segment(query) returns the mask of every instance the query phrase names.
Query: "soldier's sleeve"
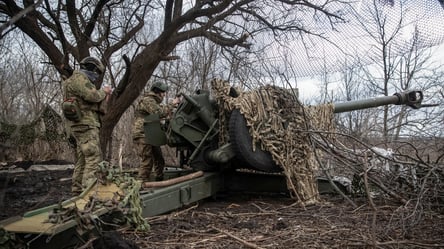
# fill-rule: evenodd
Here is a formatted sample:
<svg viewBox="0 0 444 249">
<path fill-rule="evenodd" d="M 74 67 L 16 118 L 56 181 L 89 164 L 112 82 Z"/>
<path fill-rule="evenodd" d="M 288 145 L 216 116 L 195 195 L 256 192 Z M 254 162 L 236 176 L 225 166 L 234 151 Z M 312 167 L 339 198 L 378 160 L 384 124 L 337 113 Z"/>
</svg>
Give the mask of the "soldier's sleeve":
<svg viewBox="0 0 444 249">
<path fill-rule="evenodd" d="M 160 107 L 153 98 L 146 97 L 142 99 L 140 104 L 139 105 L 138 110 L 142 112 L 149 113 L 147 114 L 161 113 L 162 109 L 161 111 Z"/>
<path fill-rule="evenodd" d="M 94 85 L 90 82 L 86 82 L 81 90 L 79 95 L 86 101 L 89 102 L 98 103 L 102 101 L 106 97 L 106 93 L 101 89 L 97 90 Z"/>
</svg>

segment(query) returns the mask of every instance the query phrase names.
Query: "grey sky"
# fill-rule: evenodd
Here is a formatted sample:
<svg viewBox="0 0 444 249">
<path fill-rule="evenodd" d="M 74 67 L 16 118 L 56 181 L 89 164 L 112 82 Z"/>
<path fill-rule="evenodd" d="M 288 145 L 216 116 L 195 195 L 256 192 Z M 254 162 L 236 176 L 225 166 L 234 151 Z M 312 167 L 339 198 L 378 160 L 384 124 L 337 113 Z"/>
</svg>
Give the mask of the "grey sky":
<svg viewBox="0 0 444 249">
<path fill-rule="evenodd" d="M 322 72 L 327 68 L 331 71 L 335 71 L 340 70 L 344 62 L 351 63 L 356 59 L 359 59 L 361 63 L 369 63 L 378 57 L 377 45 L 375 41 L 368 32 L 375 35 L 377 32 L 371 23 L 373 18 L 371 12 L 373 4 L 373 0 L 362 0 L 354 2 L 346 12 L 346 16 L 349 22 L 337 25 L 335 30 L 330 30 L 326 28 L 324 35 L 328 40 L 323 39 L 316 37 L 307 38 L 303 41 L 299 39 L 291 42 L 284 46 L 276 44 L 273 48 L 269 50 L 269 58 L 273 58 L 286 56 L 294 66 L 300 77 L 316 75 Z M 400 53 L 408 47 L 412 40 L 415 29 L 418 31 L 420 41 L 422 46 L 427 47 L 440 45 L 444 40 L 444 9 L 438 0 L 396 0 L 392 1 L 382 0 L 376 0 L 381 10 L 387 17 L 386 31 L 393 33 L 402 17 L 402 27 L 399 31 L 394 42 L 395 51 Z M 367 31 L 363 29 L 358 20 L 364 22 L 368 21 Z M 353 15 L 353 11 L 358 14 L 358 19 Z"/>
</svg>

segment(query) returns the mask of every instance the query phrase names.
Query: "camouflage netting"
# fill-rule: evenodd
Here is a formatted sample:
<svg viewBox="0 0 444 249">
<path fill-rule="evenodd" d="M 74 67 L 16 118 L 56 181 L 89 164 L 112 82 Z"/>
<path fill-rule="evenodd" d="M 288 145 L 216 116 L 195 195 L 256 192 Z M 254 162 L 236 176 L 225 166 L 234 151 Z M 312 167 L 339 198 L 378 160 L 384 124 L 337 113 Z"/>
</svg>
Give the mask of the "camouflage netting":
<svg viewBox="0 0 444 249">
<path fill-rule="evenodd" d="M 61 116 L 48 105 L 35 120 L 27 124 L 19 125 L 0 122 L 0 161 L 16 161 L 23 160 L 42 161 L 55 159 L 60 160 L 73 161 L 73 150 L 68 143 L 64 130 L 64 124 Z"/>
<path fill-rule="evenodd" d="M 293 198 L 297 199 L 302 205 L 314 204 L 320 200 L 314 173 L 318 167 L 315 157 L 314 148 L 311 143 L 313 136 L 320 135 L 314 130 L 325 131 L 333 131 L 333 105 L 325 105 L 314 107 L 303 107 L 295 94 L 288 90 L 273 86 L 265 86 L 255 91 L 241 92 L 238 98 L 229 97 L 230 87 L 228 82 L 220 80 L 212 80 L 212 86 L 214 95 L 220 107 L 221 123 L 220 127 L 226 127 L 226 114 L 238 108 L 245 118 L 253 139 L 253 150 L 260 144 L 262 150 L 270 152 L 274 161 L 282 168 L 287 179 L 287 185 Z M 222 130 L 220 141 L 224 143 L 228 140 L 227 131 Z"/>
<path fill-rule="evenodd" d="M 95 228 L 102 230 L 101 225 L 114 225 L 118 226 L 126 224 L 130 225 L 138 231 L 149 231 L 150 227 L 146 220 L 143 218 L 139 192 L 141 186 L 141 182 L 127 174 L 123 174 L 117 166 L 113 165 L 106 161 L 102 161 L 99 165 L 99 169 L 97 173 L 98 185 L 108 186 L 114 184 L 118 186 L 121 192 L 115 192 L 112 198 L 104 199 L 97 194 L 95 186 L 88 191 L 93 193 L 90 197 L 89 201 L 81 211 L 76 205 L 68 205 L 64 208 L 61 204 L 50 212 L 47 222 L 56 224 L 60 224 L 72 219 L 77 221 L 77 229 L 81 234 L 85 231 L 89 231 Z M 94 215 L 94 212 L 102 208 L 107 209 L 109 214 L 113 214 L 111 221 L 103 221 L 98 217 Z"/>
</svg>

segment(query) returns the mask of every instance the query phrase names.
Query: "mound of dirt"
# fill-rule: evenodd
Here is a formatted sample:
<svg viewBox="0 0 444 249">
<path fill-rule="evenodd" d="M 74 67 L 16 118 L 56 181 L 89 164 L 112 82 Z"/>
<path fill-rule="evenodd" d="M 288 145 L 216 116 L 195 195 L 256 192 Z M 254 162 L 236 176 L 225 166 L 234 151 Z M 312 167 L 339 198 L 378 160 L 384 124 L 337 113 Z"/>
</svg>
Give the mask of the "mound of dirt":
<svg viewBox="0 0 444 249">
<path fill-rule="evenodd" d="M 37 171 L 31 170 L 27 171 L 15 169 L 15 172 L 4 171 L 0 172 L 0 184 L 1 188 L 0 195 L 0 208 L 2 211 L 0 214 L 0 221 L 9 217 L 23 215 L 25 212 L 54 204 L 72 197 L 71 191 L 71 181 L 72 169 L 67 170 L 62 166 L 63 170 L 49 170 Z M 32 164 L 23 164 L 26 166 L 20 169 L 28 169 Z"/>
</svg>

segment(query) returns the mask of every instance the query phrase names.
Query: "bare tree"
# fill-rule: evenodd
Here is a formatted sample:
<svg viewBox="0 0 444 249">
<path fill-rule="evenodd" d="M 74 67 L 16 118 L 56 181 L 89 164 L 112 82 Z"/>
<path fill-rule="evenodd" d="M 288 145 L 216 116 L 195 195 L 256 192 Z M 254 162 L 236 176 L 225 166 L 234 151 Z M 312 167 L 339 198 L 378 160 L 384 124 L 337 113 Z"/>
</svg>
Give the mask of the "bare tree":
<svg viewBox="0 0 444 249">
<path fill-rule="evenodd" d="M 441 74 L 437 68 L 431 65 L 432 58 L 427 44 L 421 41 L 417 27 L 418 20 L 404 18 L 410 10 L 405 7 L 402 0 L 393 5 L 382 4 L 377 0 L 373 0 L 356 14 L 356 19 L 360 24 L 365 35 L 369 37 L 369 43 L 373 46 L 369 53 L 373 53 L 371 63 L 363 64 L 360 79 L 366 83 L 364 89 L 374 95 L 381 94 L 385 96 L 398 92 L 416 89 L 425 91 L 432 90 L 436 85 L 436 77 Z M 419 129 L 419 123 L 424 122 L 423 115 L 418 115 L 417 110 L 413 115 L 411 108 L 404 106 L 397 108 L 387 106 L 383 107 L 383 115 L 379 118 L 380 122 L 374 122 L 375 131 L 382 131 L 382 136 L 387 143 L 397 139 L 404 133 Z M 420 112 L 426 113 L 428 109 Z"/>
<path fill-rule="evenodd" d="M 366 83 L 362 76 L 362 67 L 358 64 L 352 64 L 348 65 L 345 62 L 344 69 L 339 75 L 340 79 L 339 87 L 337 89 L 338 94 L 336 96 L 335 101 L 349 101 L 373 97 L 376 94 L 364 91 Z M 343 133 L 361 139 L 365 139 L 371 136 L 372 129 L 371 128 L 374 124 L 374 117 L 377 116 L 377 110 L 373 109 L 366 109 L 362 110 L 356 110 L 356 111 L 339 114 L 337 116 L 336 122 L 339 130 Z"/>
<path fill-rule="evenodd" d="M 291 34 L 316 32 L 306 28 L 300 16 L 310 17 L 309 22 L 315 17 L 333 25 L 340 17 L 340 11 L 341 1 L 331 0 L 316 4 L 306 1 L 255 1 L 249 0 L 227 1 L 200 1 L 190 2 L 167 0 L 164 5 L 162 1 L 121 1 L 99 0 L 94 4 L 89 1 L 45 1 L 43 5 L 32 11 L 15 22 L 16 27 L 26 34 L 45 52 L 50 62 L 63 77 L 68 77 L 73 70 L 73 63 L 91 54 L 100 54 L 102 60 L 108 68 L 112 68 L 110 63 L 117 52 L 125 51 L 127 44 L 137 43 L 138 45 L 127 68 L 130 72 L 118 83 L 128 86 L 111 98 L 110 111 L 102 117 L 101 143 L 104 150 L 115 125 L 125 111 L 138 96 L 153 74 L 160 62 L 171 59 L 170 55 L 179 43 L 201 36 L 223 47 L 249 47 L 248 37 L 267 30 L 277 37 Z M 163 16 L 161 31 L 149 41 L 139 43 L 137 33 L 142 29 L 148 17 Z M 21 6 L 17 1 L 3 0 L 0 3 L 0 12 L 4 22 L 13 17 L 31 5 L 34 1 L 25 1 Z M 270 11 L 274 11 L 275 15 L 269 15 Z"/>
<path fill-rule="evenodd" d="M 6 48 L 4 43 L 0 49 L 5 51 L 1 54 L 5 55 L 1 58 L 0 77 L 0 97 L 2 105 L 1 118 L 3 122 L 18 124 L 24 124 L 35 118 L 44 107 L 61 99 L 60 92 L 55 86 L 58 81 L 54 80 L 56 73 L 53 67 L 49 65 L 39 63 L 45 60 L 45 57 L 40 50 L 33 50 L 29 43 L 20 38 L 21 34 L 13 40 L 2 40 L 8 43 Z M 52 106 L 57 108 L 58 106 Z"/>
</svg>

